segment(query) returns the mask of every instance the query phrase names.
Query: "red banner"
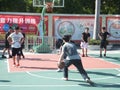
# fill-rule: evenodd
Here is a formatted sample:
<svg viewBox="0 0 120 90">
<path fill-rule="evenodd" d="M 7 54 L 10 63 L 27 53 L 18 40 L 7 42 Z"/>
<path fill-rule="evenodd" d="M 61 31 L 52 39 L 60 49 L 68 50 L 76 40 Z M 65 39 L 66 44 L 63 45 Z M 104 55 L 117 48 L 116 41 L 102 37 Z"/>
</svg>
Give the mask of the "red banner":
<svg viewBox="0 0 120 90">
<path fill-rule="evenodd" d="M 5 32 L 3 29 L 4 24 L 9 24 L 11 26 L 14 24 L 16 24 L 22 28 L 23 28 L 24 32 L 28 34 L 36 34 L 38 30 L 38 25 L 40 21 L 40 16 L 36 15 L 38 16 L 34 15 L 16 15 L 6 14 L 2 14 L 4 15 L 0 15 L 0 33 L 3 32 Z M 45 20 L 45 23 L 47 27 L 48 25 L 48 17 L 45 17 L 46 22 Z M 48 31 L 48 29 L 46 26 L 46 31 Z"/>
<path fill-rule="evenodd" d="M 0 40 L 3 40 L 4 39 L 4 35 L 6 31 L 5 29 L 4 31 L 4 28 L 7 29 L 9 28 L 5 27 L 6 24 L 9 26 L 17 25 L 22 28 L 23 28 L 23 32 L 24 32 L 28 35 L 37 35 L 38 33 L 38 25 L 40 21 L 40 15 L 25 15 L 21 14 L 23 15 L 18 14 L 20 15 L 16 14 L 0 14 L 0 37 L 1 39 Z M 48 16 L 45 16 L 45 22 L 46 30 L 45 33 L 46 31 L 45 35 L 48 35 Z"/>
</svg>

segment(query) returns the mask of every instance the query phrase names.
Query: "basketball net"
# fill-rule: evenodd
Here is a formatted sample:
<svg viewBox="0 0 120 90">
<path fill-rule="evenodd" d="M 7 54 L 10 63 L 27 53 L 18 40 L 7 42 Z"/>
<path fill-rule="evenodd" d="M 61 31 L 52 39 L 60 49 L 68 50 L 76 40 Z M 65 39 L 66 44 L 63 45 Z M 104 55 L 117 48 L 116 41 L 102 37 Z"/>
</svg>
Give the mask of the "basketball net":
<svg viewBox="0 0 120 90">
<path fill-rule="evenodd" d="M 48 13 L 52 13 L 53 11 L 53 3 L 51 2 L 47 2 L 46 5 L 46 12 Z"/>
</svg>

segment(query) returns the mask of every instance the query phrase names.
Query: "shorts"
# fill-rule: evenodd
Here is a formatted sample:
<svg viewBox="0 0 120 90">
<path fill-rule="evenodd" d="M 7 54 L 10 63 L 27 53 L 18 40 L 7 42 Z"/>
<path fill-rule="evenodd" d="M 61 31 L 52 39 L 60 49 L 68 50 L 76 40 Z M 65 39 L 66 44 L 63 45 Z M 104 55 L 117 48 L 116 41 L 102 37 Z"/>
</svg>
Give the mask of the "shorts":
<svg viewBox="0 0 120 90">
<path fill-rule="evenodd" d="M 9 42 L 5 42 L 5 48 L 10 48 Z"/>
<path fill-rule="evenodd" d="M 19 56 L 21 54 L 20 50 L 22 49 L 20 48 L 12 48 L 12 56 L 17 56 L 15 55 Z"/>
<path fill-rule="evenodd" d="M 100 48 L 102 48 L 106 49 L 107 47 L 107 42 L 105 41 L 101 41 L 100 46 Z"/>
<path fill-rule="evenodd" d="M 88 46 L 88 43 L 84 42 L 81 42 L 80 47 L 82 48 L 86 48 L 87 50 Z"/>
</svg>

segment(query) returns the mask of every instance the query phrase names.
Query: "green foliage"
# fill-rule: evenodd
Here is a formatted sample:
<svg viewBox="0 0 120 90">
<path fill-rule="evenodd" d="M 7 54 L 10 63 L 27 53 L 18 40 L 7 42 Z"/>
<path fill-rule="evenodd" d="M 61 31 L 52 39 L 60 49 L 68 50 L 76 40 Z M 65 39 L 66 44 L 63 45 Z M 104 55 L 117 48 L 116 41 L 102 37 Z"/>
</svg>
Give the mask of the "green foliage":
<svg viewBox="0 0 120 90">
<path fill-rule="evenodd" d="M 64 6 L 66 7 L 62 8 L 53 8 L 53 13 L 57 13 L 58 15 L 58 13 L 71 14 L 94 14 L 95 12 L 95 0 L 65 0 L 65 4 Z M 42 8 L 40 7 L 33 7 L 33 0 L 0 0 L 0 11 L 3 12 L 29 12 L 40 13 L 42 12 Z M 120 14 L 120 9 L 119 11 L 120 4 L 120 0 L 101 0 L 101 9 L 100 13 L 103 14 Z"/>
<path fill-rule="evenodd" d="M 100 45 L 100 40 L 91 39 L 89 43 L 89 45 Z"/>
</svg>

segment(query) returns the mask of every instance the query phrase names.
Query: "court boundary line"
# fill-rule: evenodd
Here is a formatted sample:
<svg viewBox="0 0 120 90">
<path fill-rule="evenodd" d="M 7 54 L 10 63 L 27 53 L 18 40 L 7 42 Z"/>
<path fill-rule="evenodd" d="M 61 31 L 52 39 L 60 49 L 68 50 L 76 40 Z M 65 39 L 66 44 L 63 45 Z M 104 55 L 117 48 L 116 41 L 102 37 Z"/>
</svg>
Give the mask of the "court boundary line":
<svg viewBox="0 0 120 90">
<path fill-rule="evenodd" d="M 50 79 L 61 80 L 63 79 L 50 77 L 40 75 L 34 74 L 28 71 L 26 73 L 31 76 L 39 78 L 45 78 Z M 118 73 L 116 76 L 111 76 L 103 78 L 93 78 L 91 79 L 96 81 L 97 80 L 103 80 L 107 79 L 116 78 L 117 75 L 118 77 Z M 69 80 L 84 80 L 82 79 L 74 79 L 70 78 Z M 118 71 L 117 69 L 113 69 L 113 70 L 117 70 Z"/>
<path fill-rule="evenodd" d="M 10 72 L 10 68 L 9 59 L 7 57 L 7 68 L 9 74 Z"/>
<path fill-rule="evenodd" d="M 21 85 L 23 84 L 19 85 L 21 84 L 17 85 L 13 84 L 14 85 L 0 85 L 0 87 L 71 87 L 75 86 L 73 87 L 79 86 L 81 85 L 71 85 L 73 84 L 65 85 L 45 85 L 47 84 L 43 85 L 33 85 L 27 84 L 29 85 L 25 84 L 27 85 Z"/>
</svg>

